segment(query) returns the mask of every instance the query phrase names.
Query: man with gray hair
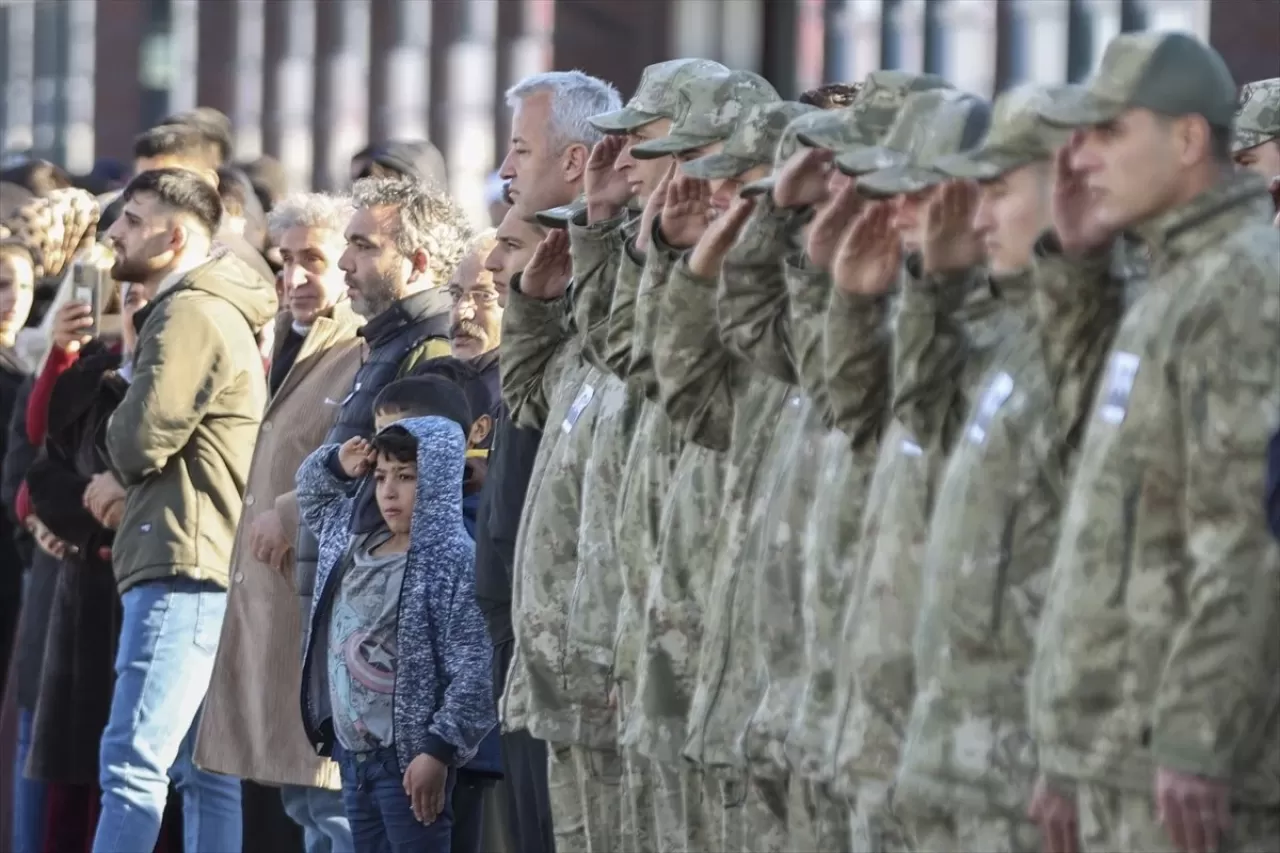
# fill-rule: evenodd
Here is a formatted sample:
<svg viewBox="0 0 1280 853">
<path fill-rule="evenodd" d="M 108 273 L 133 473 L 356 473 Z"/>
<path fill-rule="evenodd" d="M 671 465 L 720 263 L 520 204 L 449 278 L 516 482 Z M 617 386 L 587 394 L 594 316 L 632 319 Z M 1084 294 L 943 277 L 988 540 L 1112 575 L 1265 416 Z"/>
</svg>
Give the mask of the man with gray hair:
<svg viewBox="0 0 1280 853">
<path fill-rule="evenodd" d="M 387 384 L 407 374 L 422 360 L 451 355 L 450 330 L 451 298 L 445 286 L 474 236 L 463 212 L 445 192 L 409 179 L 380 177 L 360 179 L 352 187 L 354 212 L 345 230 L 346 247 L 338 259 L 353 310 L 366 321 L 358 333 L 368 351 L 351 385 L 331 385 L 330 397 L 340 412 L 322 444 L 341 444 L 353 437 L 373 435 L 373 400 Z M 299 530 L 295 576 L 303 613 L 309 613 L 314 586 L 317 551 L 315 537 L 304 527 Z M 360 495 L 360 505 L 374 511 L 371 488 Z"/>
<path fill-rule="evenodd" d="M 510 147 L 498 173 L 508 184 L 508 197 L 521 216 L 527 219 L 540 211 L 569 204 L 580 196 L 592 146 L 604 135 L 589 122 L 590 117 L 619 109 L 622 103 L 617 90 L 608 83 L 575 70 L 548 72 L 527 77 L 506 92 L 506 101 L 513 110 Z"/>
<path fill-rule="evenodd" d="M 302 629 L 292 579 L 299 520 L 293 478 L 304 457 L 320 445 L 339 414 L 332 389 L 349 387 L 361 364 L 360 317 L 353 311 L 339 260 L 345 249 L 344 232 L 353 211 L 348 198 L 306 193 L 288 198 L 274 208 L 268 219 L 269 238 L 282 257 L 283 309 L 276 319 L 268 382 L 269 400 L 256 441 L 233 553 L 227 610 L 196 749 L 197 764 L 218 773 L 279 787 L 284 810 L 303 830 L 306 853 L 341 853 L 355 850 L 334 763 L 316 755 L 302 728 L 298 698 Z"/>
<path fill-rule="evenodd" d="M 577 71 L 534 74 L 511 88 L 505 96 L 513 111 L 510 147 L 499 171 L 514 205 L 499 231 L 500 277 L 514 283 L 533 252 L 537 211 L 572 203 L 582 192 L 590 150 L 603 134 L 588 123 L 588 117 L 620 108 L 622 99 L 610 84 Z M 539 428 L 518 425 L 504 406 L 500 410 L 477 517 L 476 540 L 477 591 L 484 602 L 493 650 L 494 689 L 502 693 L 515 648 L 510 607 L 515 548 L 525 496 L 542 436 Z M 508 814 L 509 831 L 522 853 L 549 853 L 555 848 L 549 798 L 546 744 L 521 725 L 502 736 L 504 771 L 510 796 Z M 511 296 L 503 292 L 504 308 Z"/>
</svg>

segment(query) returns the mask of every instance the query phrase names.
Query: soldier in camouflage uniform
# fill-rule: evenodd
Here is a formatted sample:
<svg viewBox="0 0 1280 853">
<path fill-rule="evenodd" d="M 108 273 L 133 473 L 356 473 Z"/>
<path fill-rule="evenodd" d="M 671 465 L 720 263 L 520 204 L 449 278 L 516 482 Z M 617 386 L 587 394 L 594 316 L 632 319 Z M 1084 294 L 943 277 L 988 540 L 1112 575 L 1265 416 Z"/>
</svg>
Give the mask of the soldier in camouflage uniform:
<svg viewBox="0 0 1280 853">
<path fill-rule="evenodd" d="M 755 836 L 743 814 L 757 810 L 759 800 L 750 796 L 741 739 L 758 691 L 751 618 L 754 602 L 750 580 L 739 581 L 741 570 L 751 565 L 752 520 L 762 463 L 773 457 L 769 453 L 789 390 L 786 385 L 762 373 L 726 347 L 718 335 L 707 333 L 718 326 L 717 281 L 730 290 L 745 276 L 781 278 L 776 238 L 758 230 L 749 232 L 737 246 L 732 245 L 744 226 L 752 202 L 738 201 L 703 233 L 693 251 L 677 264 L 668 279 L 660 313 L 655 358 L 661 400 L 670 420 L 686 441 L 725 455 L 726 472 L 712 541 L 710 589 L 683 754 L 703 771 L 709 843 L 723 850 L 779 849 L 786 837 Z M 684 175 L 705 181 L 698 204 L 684 205 L 680 213 L 664 207 L 664 224 L 670 225 L 675 215 L 703 217 L 718 200 L 769 174 L 783 132 L 792 119 L 815 109 L 796 103 L 780 101 L 753 107 L 720 152 L 683 164 Z M 769 324 L 767 315 L 755 322 Z"/>
<path fill-rule="evenodd" d="M 1007 92 L 995 104 L 992 128 L 980 149 L 934 162 L 934 168 L 951 177 L 980 184 L 951 183 L 933 203 L 925 236 L 924 266 L 935 278 L 910 284 L 901 299 L 896 330 L 895 407 L 919 443 L 946 455 L 924 555 L 915 656 L 916 696 L 907 725 L 894 799 L 915 848 L 943 853 L 977 850 L 1010 853 L 1039 847 L 1037 827 L 1026 818 L 1025 799 L 1035 780 L 1036 762 L 1025 717 L 1025 684 L 1044 586 L 1077 437 L 1092 396 L 1092 388 L 1123 309 L 1124 283 L 1110 274 L 1110 253 L 1067 258 L 1051 235 L 1041 241 L 1033 272 L 1033 244 L 1050 222 L 1050 163 L 1063 134 L 1041 123 L 1036 108 L 1062 90 L 1030 85 Z M 990 286 L 1011 315 L 1010 334 L 985 350 L 972 346 L 948 302 L 944 272 L 962 272 L 980 260 L 985 243 Z"/>
<path fill-rule="evenodd" d="M 662 849 L 717 849 L 719 844 L 706 817 L 702 776 L 681 757 L 687 737 L 689 703 L 692 697 L 704 610 L 711 577 L 713 552 L 706 545 L 705 532 L 717 523 L 724 472 L 724 456 L 708 448 L 684 442 L 667 489 L 655 532 L 659 536 L 644 612 L 644 640 L 638 667 L 637 701 L 627 737 L 640 753 L 651 760 L 658 783 L 656 816 Z M 633 147 L 632 154 L 638 158 L 672 156 L 681 162 L 720 152 L 752 106 L 781 100 L 765 79 L 749 72 L 733 72 L 726 75 L 693 79 L 680 90 L 681 111 L 667 137 Z M 679 256 L 691 247 L 697 235 L 672 231 L 657 214 L 635 311 L 633 368 L 653 360 L 667 279 Z M 661 391 L 655 374 L 651 389 L 660 400 Z"/>
<path fill-rule="evenodd" d="M 851 845 L 858 850 L 892 850 L 910 847 L 887 800 L 904 721 L 914 695 L 910 676 L 911 636 L 918 599 L 919 552 L 926 534 L 932 476 L 942 454 L 927 454 L 901 417 L 890 419 L 870 452 L 877 453 L 865 491 L 857 534 L 843 549 L 841 612 L 833 617 L 839 659 L 833 669 L 833 717 L 827 727 L 826 775 L 830 792 L 840 796 L 849 814 Z M 857 147 L 836 157 L 837 168 L 852 176 L 862 175 L 858 191 L 895 197 L 892 221 L 882 203 L 867 206 L 845 239 L 859 257 L 853 267 L 838 262 L 834 268 L 834 287 L 826 315 L 825 368 L 829 397 L 838 426 L 855 431 L 866 407 L 867 365 L 885 362 L 892 347 L 889 326 L 891 291 L 898 278 L 903 292 L 923 284 L 919 251 L 928 196 L 946 177 L 931 168 L 942 157 L 974 147 L 985 130 L 990 111 L 985 101 L 950 89 L 931 89 L 909 95 L 881 145 Z M 991 318 L 998 312 L 991 298 L 971 287 L 973 274 L 969 271 L 929 277 L 936 286 L 945 278 L 947 291 L 958 302 L 957 317 L 972 338 L 985 346 L 999 334 Z M 906 251 L 907 263 L 894 260 Z M 891 242 L 896 232 L 902 248 Z"/>
<path fill-rule="evenodd" d="M 1237 164 L 1255 172 L 1269 182 L 1280 181 L 1280 77 L 1248 83 L 1240 94 L 1240 107 L 1235 117 L 1232 153 Z M 1273 194 L 1280 193 L 1280 187 L 1272 186 Z"/>
<path fill-rule="evenodd" d="M 610 312 L 626 242 L 633 237 L 639 221 L 633 202 L 645 202 L 660 178 L 646 161 L 629 160 L 629 148 L 647 139 L 660 138 L 676 115 L 678 87 L 697 75 L 725 72 L 722 65 L 708 60 L 683 58 L 648 67 L 636 95 L 623 109 L 592 118 L 592 123 L 608 137 L 597 145 L 587 168 L 585 210 L 575 213 L 569 224 L 574 283 L 574 309 L 583 338 L 584 356 L 593 365 L 599 399 L 589 457 L 585 466 L 579 552 L 581 563 L 576 585 L 579 610 L 590 641 L 584 647 L 584 657 L 612 664 L 619 735 L 626 723 L 627 701 L 634 675 L 630 663 L 616 658 L 619 625 L 636 606 L 636 590 L 643 592 L 646 578 L 635 576 L 619 558 L 615 530 L 627 458 L 645 397 L 639 383 L 630 383 L 610 370 L 607 350 Z M 621 813 L 613 849 L 644 850 L 653 849 L 653 808 L 650 779 L 643 758 L 628 750 L 622 752 L 622 795 L 601 809 L 589 805 L 602 799 L 598 792 L 582 791 L 589 813 L 600 813 L 600 820 L 611 820 L 614 812 Z"/>
<path fill-rule="evenodd" d="M 1280 422 L 1280 262 L 1265 183 L 1254 173 L 1231 173 L 1229 135 L 1235 104 L 1235 85 L 1218 53 L 1186 34 L 1147 32 L 1113 38 L 1090 82 L 1040 109 L 1043 119 L 1078 130 L 1071 159 L 1092 190 L 1070 242 L 1058 224 L 1063 245 L 1102 246 L 1123 229 L 1135 232 L 1150 251 L 1149 282 L 1118 328 L 1086 427 L 1046 595 L 1029 687 L 1031 720 L 1043 776 L 1032 808 L 1055 838 L 1077 818 L 1081 850 L 1280 850 L 1280 546 L 1267 534 L 1260 500 L 1266 443 Z M 1061 813 L 1074 785 L 1078 815 Z"/>
</svg>

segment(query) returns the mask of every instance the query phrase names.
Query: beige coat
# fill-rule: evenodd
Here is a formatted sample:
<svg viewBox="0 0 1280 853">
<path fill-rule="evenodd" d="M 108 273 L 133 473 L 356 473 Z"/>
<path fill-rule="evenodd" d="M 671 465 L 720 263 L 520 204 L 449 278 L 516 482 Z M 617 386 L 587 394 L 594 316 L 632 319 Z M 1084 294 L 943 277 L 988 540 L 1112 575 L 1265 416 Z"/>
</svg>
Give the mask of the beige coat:
<svg viewBox="0 0 1280 853">
<path fill-rule="evenodd" d="M 256 560 L 249 549 L 249 529 L 258 515 L 273 507 L 280 512 L 287 540 L 295 542 L 299 516 L 293 494 L 296 471 L 304 458 L 321 444 L 351 386 L 363 355 L 363 342 L 354 335 L 360 322 L 344 301 L 334 311 L 333 319 L 319 318 L 305 340 L 293 367 L 267 406 L 254 450 L 242 515 L 232 555 L 228 601 L 218 652 L 198 735 L 196 762 L 203 769 L 267 784 L 339 789 L 337 765 L 316 755 L 303 730 L 300 709 L 302 623 L 291 564 L 281 573 Z M 283 313 L 277 321 L 277 341 L 284 341 L 290 317 Z"/>
</svg>

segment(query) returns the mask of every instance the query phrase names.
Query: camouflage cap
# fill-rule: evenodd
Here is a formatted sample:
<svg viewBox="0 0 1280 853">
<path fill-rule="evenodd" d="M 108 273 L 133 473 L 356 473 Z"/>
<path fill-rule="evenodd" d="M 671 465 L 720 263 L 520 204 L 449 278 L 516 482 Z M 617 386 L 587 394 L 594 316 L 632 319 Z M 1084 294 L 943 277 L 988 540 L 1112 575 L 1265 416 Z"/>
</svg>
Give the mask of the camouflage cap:
<svg viewBox="0 0 1280 853">
<path fill-rule="evenodd" d="M 623 108 L 592 117 L 588 120 L 595 128 L 604 133 L 627 133 L 661 118 L 675 119 L 679 109 L 678 91 L 687 81 L 695 77 L 730 73 L 729 69 L 721 63 L 706 59 L 689 58 L 670 60 L 645 67 L 634 95 Z"/>
<path fill-rule="evenodd" d="M 1127 109 L 1138 107 L 1169 116 L 1202 115 L 1211 125 L 1226 128 L 1231 126 L 1236 106 L 1236 85 L 1219 52 L 1187 33 L 1147 31 L 1121 34 L 1109 41 L 1098 69 L 1084 85 L 1068 87 L 1062 95 L 1042 105 L 1040 112 L 1044 120 L 1063 127 L 1078 127 L 1102 124 L 1113 120 Z"/>
<path fill-rule="evenodd" d="M 569 225 L 578 215 L 586 210 L 587 206 L 585 195 L 580 197 L 567 204 L 539 211 L 534 214 L 535 221 L 543 227 L 555 229 L 566 229 Z"/>
<path fill-rule="evenodd" d="M 993 105 L 990 129 L 979 147 L 971 151 L 942 157 L 933 164 L 934 168 L 950 177 L 959 179 L 992 180 L 1030 163 L 1048 160 L 1065 140 L 1066 132 L 1047 124 L 1040 118 L 1038 108 L 1045 101 L 1060 95 L 1065 87 L 1036 84 L 1025 84 L 1001 94 Z"/>
<path fill-rule="evenodd" d="M 938 89 L 914 94 L 909 97 L 882 146 L 856 150 L 837 158 L 837 167 L 847 174 L 864 176 L 858 182 L 859 189 L 869 194 L 885 196 L 916 192 L 945 181 L 948 177 L 935 169 L 935 164 L 943 157 L 972 149 L 981 141 L 989 128 L 991 112 L 988 102 L 978 96 L 952 89 Z"/>
<path fill-rule="evenodd" d="M 722 151 L 681 164 L 682 171 L 689 176 L 709 180 L 733 178 L 755 167 L 772 164 L 780 138 L 794 118 L 820 110 L 816 107 L 789 100 L 753 106 L 730 137 L 725 141 Z"/>
<path fill-rule="evenodd" d="M 860 147 L 876 145 L 889 130 L 907 97 L 913 93 L 953 87 L 942 77 L 931 74 L 917 74 L 894 70 L 878 70 L 868 74 L 850 106 L 843 109 L 826 111 L 811 118 L 809 126 L 800 131 L 799 140 L 804 146 L 826 149 L 841 153 Z"/>
<path fill-rule="evenodd" d="M 1258 146 L 1270 140 L 1280 138 L 1280 77 L 1245 84 L 1240 96 L 1240 107 L 1235 118 L 1232 151 L 1236 153 Z"/>
<path fill-rule="evenodd" d="M 680 106 L 672 128 L 666 137 L 647 141 L 631 147 L 631 154 L 638 159 L 653 159 L 685 152 L 728 139 L 752 106 L 780 101 L 781 97 L 767 80 L 753 72 L 734 71 L 726 74 L 693 77 L 684 83 L 679 90 Z"/>
<path fill-rule="evenodd" d="M 807 112 L 793 119 L 784 129 L 780 136 L 774 152 L 774 173 L 770 175 L 747 184 L 740 189 L 739 196 L 746 197 L 771 192 L 776 182 L 776 174 L 801 147 L 797 137 L 799 129 L 804 126 L 806 121 L 827 111 L 819 109 L 816 113 Z"/>
</svg>

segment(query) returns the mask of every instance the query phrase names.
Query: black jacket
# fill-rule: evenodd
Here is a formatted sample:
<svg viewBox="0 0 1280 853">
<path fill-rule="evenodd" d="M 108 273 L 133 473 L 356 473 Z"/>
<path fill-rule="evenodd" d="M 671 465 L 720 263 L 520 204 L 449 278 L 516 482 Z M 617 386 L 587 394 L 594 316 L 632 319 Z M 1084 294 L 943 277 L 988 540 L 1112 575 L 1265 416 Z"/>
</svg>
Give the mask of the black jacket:
<svg viewBox="0 0 1280 853">
<path fill-rule="evenodd" d="M 1269 526 L 1274 536 L 1280 541 L 1280 431 L 1278 431 L 1269 444 L 1266 495 L 1266 512 Z"/>
<path fill-rule="evenodd" d="M 481 493 L 476 532 L 476 595 L 494 646 L 514 640 L 510 610 L 515 546 L 524 501 L 541 437 L 541 432 L 514 426 L 504 405 L 500 411 L 488 462 L 488 470 Z M 506 674 L 494 672 L 495 680 L 504 679 Z"/>
</svg>

